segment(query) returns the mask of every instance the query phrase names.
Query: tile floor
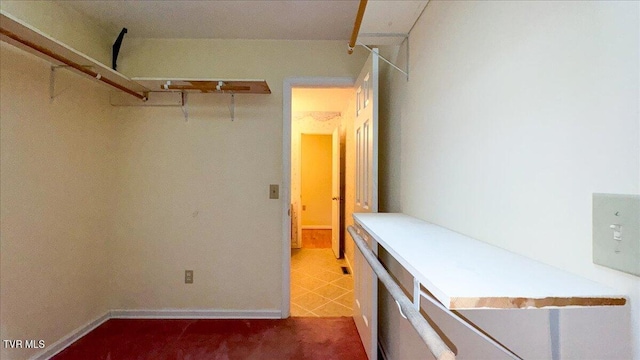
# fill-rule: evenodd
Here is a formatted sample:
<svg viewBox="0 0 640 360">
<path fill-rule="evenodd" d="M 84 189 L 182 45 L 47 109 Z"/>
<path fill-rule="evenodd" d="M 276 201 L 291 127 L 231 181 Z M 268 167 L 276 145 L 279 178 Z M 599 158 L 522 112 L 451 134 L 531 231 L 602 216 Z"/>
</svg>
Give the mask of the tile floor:
<svg viewBox="0 0 640 360">
<path fill-rule="evenodd" d="M 344 275 L 340 266 L 347 266 L 344 259 L 336 259 L 331 249 L 311 249 L 303 248 L 301 249 L 292 249 L 291 256 L 291 316 L 326 317 L 352 316 L 353 296 L 353 278 L 351 274 Z"/>
</svg>

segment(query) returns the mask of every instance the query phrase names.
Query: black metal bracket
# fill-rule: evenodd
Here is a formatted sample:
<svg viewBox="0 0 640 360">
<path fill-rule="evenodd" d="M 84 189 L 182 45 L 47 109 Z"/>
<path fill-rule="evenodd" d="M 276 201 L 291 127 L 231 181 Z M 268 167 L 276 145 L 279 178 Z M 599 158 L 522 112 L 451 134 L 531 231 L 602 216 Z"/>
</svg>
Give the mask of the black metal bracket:
<svg viewBox="0 0 640 360">
<path fill-rule="evenodd" d="M 114 43 L 112 47 L 112 68 L 113 70 L 117 70 L 117 60 L 120 49 L 124 36 L 127 32 L 127 28 L 122 28 L 122 29 L 119 35 Z"/>
</svg>

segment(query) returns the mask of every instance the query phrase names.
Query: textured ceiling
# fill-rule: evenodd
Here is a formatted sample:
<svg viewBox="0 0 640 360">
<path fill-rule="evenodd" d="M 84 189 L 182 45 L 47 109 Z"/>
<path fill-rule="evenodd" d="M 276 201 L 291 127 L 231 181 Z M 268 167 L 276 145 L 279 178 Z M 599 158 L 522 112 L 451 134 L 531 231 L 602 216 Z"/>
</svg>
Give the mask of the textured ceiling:
<svg viewBox="0 0 640 360">
<path fill-rule="evenodd" d="M 117 33 L 123 26 L 128 29 L 127 37 L 154 38 L 204 38 L 227 39 L 276 39 L 299 40 L 341 40 L 349 38 L 358 7 L 358 0 L 332 1 L 277 1 L 273 0 L 245 1 L 222 1 L 211 0 L 207 1 L 71 1 L 63 3 L 90 17 L 110 32 Z"/>
<path fill-rule="evenodd" d="M 358 0 L 238 0 L 230 1 L 214 0 L 192 1 L 154 0 L 101 1 L 97 0 L 85 1 L 62 1 L 65 6 L 71 7 L 91 18 L 108 31 L 117 35 L 122 27 L 128 28 L 127 38 L 202 38 L 225 39 L 271 39 L 294 40 L 349 40 L 359 4 Z M 391 1 L 369 0 L 360 33 L 408 33 L 428 1 Z"/>
</svg>

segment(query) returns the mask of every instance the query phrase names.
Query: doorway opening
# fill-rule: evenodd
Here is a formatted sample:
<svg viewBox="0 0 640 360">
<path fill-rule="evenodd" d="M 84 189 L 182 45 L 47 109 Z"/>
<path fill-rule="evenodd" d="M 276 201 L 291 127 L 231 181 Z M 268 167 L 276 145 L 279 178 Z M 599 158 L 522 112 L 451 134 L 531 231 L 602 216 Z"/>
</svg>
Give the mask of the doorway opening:
<svg viewBox="0 0 640 360">
<path fill-rule="evenodd" d="M 296 210 L 300 210 L 299 214 L 295 211 L 302 225 L 299 232 L 292 234 L 292 243 L 294 236 L 296 241 L 292 247 L 297 248 L 313 249 L 332 248 L 333 243 L 332 224 L 332 204 L 335 197 L 332 193 L 332 159 L 332 135 L 309 133 L 302 132 L 300 137 L 299 158 L 299 175 L 300 181 L 299 196 L 296 188 L 292 193 L 291 203 L 297 203 Z M 341 257 L 339 235 L 338 235 L 336 259 Z M 307 124 L 301 124 L 293 127 L 305 132 Z M 340 127 L 339 120 L 339 113 L 335 113 L 336 128 Z M 297 167 L 295 162 L 292 167 L 292 174 L 298 174 Z M 294 89 L 294 105 L 298 99 L 296 88 Z M 294 115 L 294 121 L 303 120 Z M 316 119 L 309 115 L 310 121 L 316 121 Z M 296 151 L 295 145 L 292 151 Z M 339 154 L 340 149 L 336 149 Z M 297 157 L 292 154 L 292 158 Z"/>
<path fill-rule="evenodd" d="M 353 95 L 345 97 L 349 102 L 342 114 L 343 124 L 339 131 L 345 140 L 345 186 L 344 198 L 339 201 L 344 204 L 344 219 L 346 224 L 352 224 L 351 216 L 355 212 L 377 212 L 378 204 L 377 176 L 378 172 L 378 65 L 377 49 L 374 49 L 364 65 L 356 81 L 348 78 L 295 78 L 285 79 L 283 86 L 283 199 L 291 200 L 292 174 L 292 136 L 293 118 L 292 93 L 294 88 L 350 88 Z M 351 313 L 369 358 L 375 358 L 377 350 L 377 279 L 370 267 L 363 263 L 362 256 L 355 250 L 352 242 L 344 242 L 345 260 L 355 279 L 351 295 L 354 299 Z M 282 273 L 283 281 L 281 310 L 283 319 L 289 317 L 291 305 L 292 263 L 291 256 L 292 234 L 297 234 L 291 215 L 295 208 L 290 201 L 282 201 L 283 235 L 283 260 Z M 307 311 L 307 315 L 316 314 L 316 310 Z M 372 246 L 373 251 L 377 250 L 377 246 Z M 316 289 L 307 291 L 317 293 Z"/>
<path fill-rule="evenodd" d="M 353 280 L 348 262 L 344 259 L 345 175 L 345 145 L 346 123 L 352 118 L 343 116 L 354 97 L 353 79 L 311 79 L 311 83 L 303 81 L 297 84 L 285 84 L 285 149 L 287 137 L 289 141 L 289 167 L 285 157 L 285 172 L 289 169 L 288 189 L 289 207 L 287 213 L 290 223 L 286 224 L 288 238 L 285 242 L 288 247 L 283 268 L 284 286 L 283 309 L 289 308 L 291 316 L 326 317 L 353 316 Z"/>
</svg>

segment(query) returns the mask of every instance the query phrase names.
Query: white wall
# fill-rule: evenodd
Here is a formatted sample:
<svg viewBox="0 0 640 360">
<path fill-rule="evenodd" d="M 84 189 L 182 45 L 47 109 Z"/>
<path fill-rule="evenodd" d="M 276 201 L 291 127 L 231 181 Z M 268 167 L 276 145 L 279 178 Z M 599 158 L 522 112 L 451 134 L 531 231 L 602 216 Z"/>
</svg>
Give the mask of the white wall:
<svg viewBox="0 0 640 360">
<path fill-rule="evenodd" d="M 109 245 L 113 240 L 111 217 L 114 209 L 115 171 L 114 141 L 116 132 L 106 89 L 93 81 L 65 71 L 58 71 L 56 83 L 57 96 L 53 102 L 49 102 L 49 63 L 3 42 L 0 46 L 0 216 L 2 227 L 0 234 L 0 290 L 1 340 L 44 340 L 47 348 L 63 336 L 105 314 L 110 309 L 111 291 L 106 285 L 110 271 Z M 9 350 L 2 346 L 0 352 L 1 359 L 26 359 L 38 350 Z"/>
<path fill-rule="evenodd" d="M 388 101 L 389 116 L 401 119 L 401 136 L 389 136 L 390 147 L 401 149 L 401 155 L 386 161 L 401 161 L 401 211 L 610 286 L 629 295 L 629 305 L 620 309 L 565 310 L 561 314 L 562 355 L 566 358 L 640 358 L 640 278 L 592 264 L 591 246 L 591 197 L 594 192 L 640 194 L 639 53 L 639 2 L 430 2 L 410 35 L 410 82 L 398 87 L 398 74 L 387 80 L 393 95 Z M 526 339 L 525 334 L 547 334 L 546 312 L 515 316 L 512 312 L 465 313 L 515 349 L 534 358 L 549 356 L 548 338 Z M 389 304 L 384 312 L 383 341 L 392 354 L 421 346 L 392 336 L 397 316 Z M 490 353 L 475 345 L 469 335 L 457 339 L 463 357 Z"/>
</svg>

